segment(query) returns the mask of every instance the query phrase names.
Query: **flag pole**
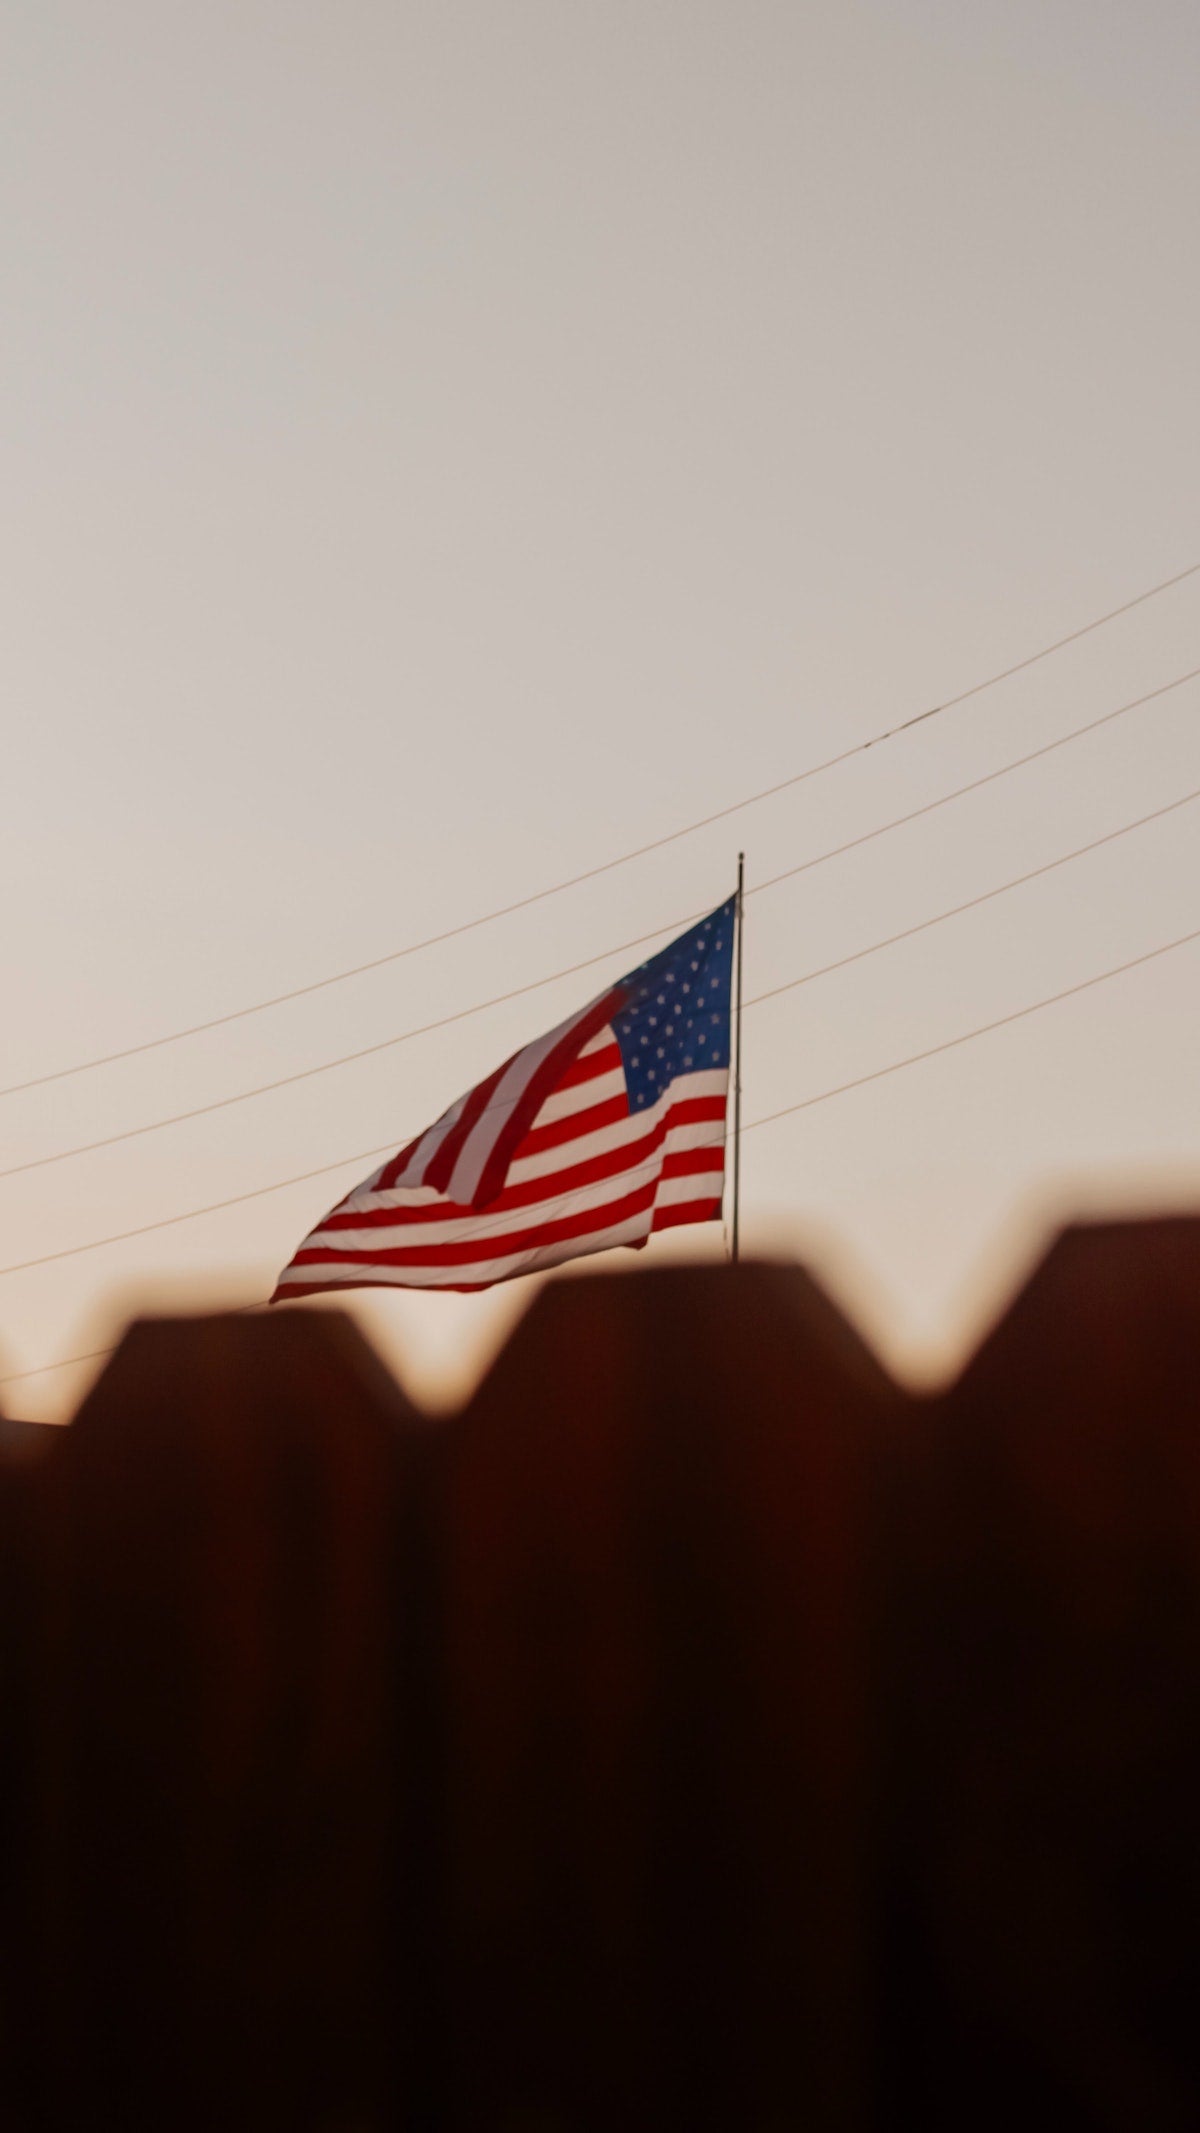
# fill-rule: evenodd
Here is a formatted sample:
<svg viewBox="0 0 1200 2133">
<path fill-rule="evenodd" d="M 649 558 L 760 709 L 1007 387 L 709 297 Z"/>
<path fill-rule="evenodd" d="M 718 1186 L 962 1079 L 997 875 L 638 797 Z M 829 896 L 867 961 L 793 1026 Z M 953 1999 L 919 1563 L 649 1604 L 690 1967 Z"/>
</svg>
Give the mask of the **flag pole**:
<svg viewBox="0 0 1200 2133">
<path fill-rule="evenodd" d="M 744 907 L 744 852 L 738 854 L 738 870 L 736 904 L 736 1023 L 735 1027 L 732 1192 L 732 1261 L 735 1265 L 739 1259 L 741 1091 L 742 994 Z"/>
</svg>

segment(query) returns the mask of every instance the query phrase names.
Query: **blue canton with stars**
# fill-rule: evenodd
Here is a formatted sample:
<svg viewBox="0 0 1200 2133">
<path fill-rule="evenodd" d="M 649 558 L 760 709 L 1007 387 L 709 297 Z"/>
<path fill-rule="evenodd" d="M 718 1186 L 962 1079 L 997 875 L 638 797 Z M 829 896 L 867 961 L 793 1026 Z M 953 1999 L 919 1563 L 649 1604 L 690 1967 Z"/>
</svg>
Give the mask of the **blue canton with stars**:
<svg viewBox="0 0 1200 2133">
<path fill-rule="evenodd" d="M 631 1111 L 652 1107 L 667 1086 L 679 1075 L 729 1067 L 730 1055 L 732 959 L 736 898 L 731 898 L 620 982 L 626 1000 L 613 1016 L 613 1026 L 622 1057 Z"/>
</svg>

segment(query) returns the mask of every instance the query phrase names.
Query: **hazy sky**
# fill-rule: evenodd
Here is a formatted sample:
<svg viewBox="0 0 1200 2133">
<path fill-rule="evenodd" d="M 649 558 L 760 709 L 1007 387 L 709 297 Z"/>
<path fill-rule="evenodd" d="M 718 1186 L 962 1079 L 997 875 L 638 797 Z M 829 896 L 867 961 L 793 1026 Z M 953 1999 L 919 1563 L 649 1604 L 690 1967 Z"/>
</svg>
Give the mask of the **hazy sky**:
<svg viewBox="0 0 1200 2133">
<path fill-rule="evenodd" d="M 1200 11 L 1193 0 L 863 0 L 685 0 L 337 0 L 4 0 L 0 100 L 4 802 L 0 1081 L 6 1084 L 200 1020 L 386 953 L 640 844 L 946 698 L 1199 557 Z M 893 1359 L 931 1368 L 966 1341 L 1052 1212 L 1200 1198 L 1200 943 L 997 1034 L 746 1137 L 746 1244 L 811 1254 Z M 743 843 L 752 885 L 1200 664 L 1200 577 L 1054 659 L 822 778 L 463 939 L 204 1037 L 0 1102 L 0 1168 L 236 1092 L 469 1005 L 722 899 Z M 750 1121 L 1200 927 L 1199 805 L 918 938 L 747 1013 L 745 1110 Z M 52 1252 L 410 1137 L 456 1093 L 637 958 L 624 953 L 592 972 L 293 1088 L 0 1184 L 0 1263 Z M 1194 683 L 960 802 L 753 900 L 746 934 L 751 995 L 991 887 L 1200 786 L 1200 684 Z M 2 1279 L 0 1367 L 18 1371 L 102 1343 L 132 1308 L 263 1296 L 304 1231 L 370 1164 L 151 1235 Z M 453 1392 L 528 1293 L 520 1283 L 483 1298 L 367 1296 L 354 1306 L 421 1391 Z M 66 1414 L 91 1372 L 58 1371 L 0 1392 L 11 1413 Z"/>
</svg>

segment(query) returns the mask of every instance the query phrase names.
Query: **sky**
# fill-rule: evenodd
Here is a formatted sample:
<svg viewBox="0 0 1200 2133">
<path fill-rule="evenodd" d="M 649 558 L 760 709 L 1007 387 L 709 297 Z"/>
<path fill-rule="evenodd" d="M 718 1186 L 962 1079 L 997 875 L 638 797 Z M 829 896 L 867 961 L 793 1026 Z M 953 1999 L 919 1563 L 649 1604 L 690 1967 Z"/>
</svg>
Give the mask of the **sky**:
<svg viewBox="0 0 1200 2133">
<path fill-rule="evenodd" d="M 0 566 L 3 572 L 0 1082 L 5 1088 L 379 959 L 641 846 L 929 709 L 1200 560 L 1197 415 L 1200 12 L 1189 0 L 791 0 L 437 0 L 109 0 L 0 4 Z M 1200 927 L 1200 806 L 1186 807 L 977 909 L 746 1011 L 743 1245 L 813 1264 L 892 1366 L 922 1381 L 954 1368 L 1054 1224 L 1074 1214 L 1200 1204 L 1200 942 L 913 1067 L 754 1129 L 752 1122 L 999 1017 Z M 744 846 L 749 890 L 1200 666 L 1200 575 L 1031 668 L 823 775 L 432 949 L 141 1057 L 0 1098 L 0 1170 L 227 1097 L 457 1012 L 718 903 Z M 103 1346 L 132 1313 L 253 1302 L 326 1207 L 472 1082 L 640 958 L 641 949 L 350 1065 L 117 1145 L 0 1180 L 0 1265 L 6 1268 L 349 1159 L 325 1176 L 125 1242 L 0 1276 L 0 1376 Z M 967 900 L 1200 788 L 1200 682 L 1191 682 L 947 806 L 747 900 L 748 999 Z M 421 1399 L 459 1399 L 531 1295 L 521 1281 L 478 1298 L 365 1293 L 349 1306 Z M 67 1419 L 95 1364 L 23 1376 L 0 1391 L 8 1413 Z M 715 1226 L 649 1248 L 720 1256 Z"/>
</svg>

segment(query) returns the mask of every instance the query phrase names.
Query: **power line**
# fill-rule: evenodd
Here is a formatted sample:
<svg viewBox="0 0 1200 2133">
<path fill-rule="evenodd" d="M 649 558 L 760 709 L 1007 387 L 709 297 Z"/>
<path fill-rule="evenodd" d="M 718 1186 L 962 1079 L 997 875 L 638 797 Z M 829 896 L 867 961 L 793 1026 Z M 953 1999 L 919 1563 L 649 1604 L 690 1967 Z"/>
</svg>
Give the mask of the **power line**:
<svg viewBox="0 0 1200 2133">
<path fill-rule="evenodd" d="M 135 1057 L 233 1023 L 386 966 L 521 911 L 628 864 L 837 767 L 924 722 L 956 708 L 1200 573 L 1199 561 L 967 689 L 820 762 L 611 859 L 419 941 L 262 1000 L 148 1040 L 1 1088 L 1 1098 Z"/>
<path fill-rule="evenodd" d="M 221 1201 L 152 1221 L 124 1231 L 52 1252 L 0 1269 L 0 1277 L 41 1267 L 56 1261 L 138 1238 L 164 1228 L 226 1210 L 291 1187 L 391 1152 L 398 1143 L 395 1139 L 379 1147 L 342 1158 L 281 1181 L 232 1196 Z"/>
<path fill-rule="evenodd" d="M 1073 850 L 911 926 L 757 995 L 744 1004 L 750 1008 L 838 971 L 978 907 L 1107 845 L 1200 799 L 1200 787 L 1166 805 L 1119 827 Z"/>
<path fill-rule="evenodd" d="M 415 1038 L 446 1027 L 540 989 L 672 931 L 687 926 L 699 914 L 694 913 L 541 978 L 353 1052 L 201 1106 L 82 1145 L 0 1171 L 0 1179 L 82 1155 L 209 1114 L 266 1093 L 270 1093 L 400 1045 Z"/>
<path fill-rule="evenodd" d="M 862 846 L 891 831 L 922 818 L 971 793 L 981 789 L 1080 738 L 1200 677 L 1200 668 L 1196 668 L 1153 690 L 951 791 L 759 883 L 746 892 L 748 896 L 764 892 Z"/>
<path fill-rule="evenodd" d="M 17 1373 L 0 1378 L 0 1386 L 5 1385 L 61 1368 L 102 1358 L 116 1352 L 115 1347 L 108 1347 L 73 1357 L 62 1359 L 56 1363 Z M 509 1211 L 501 1215 L 481 1219 L 475 1226 L 475 1236 L 501 1231 L 511 1224 L 513 1214 Z M 634 1179 L 652 1176 L 659 1169 L 661 1157 L 657 1154 L 646 1162 L 623 1174 L 622 1182 L 627 1187 Z M 594 1184 L 589 1184 L 563 1196 L 561 1205 L 565 1207 L 581 1199 L 595 1189 Z M 235 1315 L 241 1315 L 266 1307 L 272 1299 L 264 1298 L 236 1308 Z M 726 1139 L 727 1127 L 722 1123 L 720 1132 L 711 1136 L 709 1140 L 697 1143 L 698 1147 L 718 1146 Z M 356 1284 L 348 1279 L 345 1285 L 346 1289 L 383 1284 L 361 1283 Z M 525 1256 L 537 1256 L 533 1251 Z M 329 1293 L 340 1293 L 336 1288 Z M 332 1165 L 326 1167 L 333 1168 L 342 1166 Z M 202 1210 L 196 1212 L 207 1212 L 212 1210 Z M 264 1188 L 270 1190 L 279 1188 Z"/>
<path fill-rule="evenodd" d="M 756 1130 L 939 1055 L 1026 1018 L 1146 964 L 1200 939 L 1200 927 L 1077 983 L 942 1042 L 747 1123 L 743 1132 Z M 111 1355 L 116 1349 L 108 1346 L 0 1378 L 2 1386 Z M 263 1308 L 270 1299 L 261 1299 L 239 1308 L 243 1313 Z"/>
<path fill-rule="evenodd" d="M 94 1152 L 201 1117 L 359 1061 L 522 996 L 672 930 L 664 926 L 545 977 L 446 1016 L 338 1057 L 179 1113 L 0 1170 L 0 1180 Z M 1108 712 L 942 796 L 768 879 L 746 892 L 748 896 L 762 893 L 976 791 L 1200 677 L 1200 666 Z M 691 916 L 671 925 L 691 923 Z"/>
<path fill-rule="evenodd" d="M 62 1360 L 58 1362 L 0 1378 L 1 1386 L 56 1369 L 100 1358 L 116 1352 L 113 1346 Z M 512 1210 L 497 1216 L 481 1218 L 474 1227 L 475 1236 L 502 1231 L 512 1224 Z M 622 1174 L 622 1183 L 626 1188 L 634 1179 L 651 1177 L 660 1168 L 661 1156 L 657 1153 L 645 1162 Z M 564 1208 L 584 1198 L 596 1188 L 594 1182 L 563 1195 L 560 1204 Z M 699 1147 L 719 1146 L 727 1137 L 727 1127 L 723 1121 L 720 1130 L 708 1139 L 695 1144 Z M 272 1300 L 268 1297 L 237 1308 L 238 1315 L 265 1307 Z M 359 1282 L 358 1287 L 377 1285 L 369 1282 Z M 523 1255 L 529 1257 L 537 1256 L 534 1250 Z M 349 1288 L 357 1285 L 348 1281 L 345 1286 Z M 333 1168 L 342 1166 L 332 1165 L 326 1167 Z"/>
<path fill-rule="evenodd" d="M 750 1131 L 839 1096 L 963 1045 L 977 1038 L 1014 1023 L 1150 962 L 1200 938 L 1200 927 L 1182 936 L 1080 982 L 959 1035 L 776 1111 L 750 1123 L 744 1130 Z"/>
<path fill-rule="evenodd" d="M 105 1358 L 117 1352 L 114 1345 L 60 1359 L 55 1362 L 19 1372 L 9 1374 L 0 1379 L 0 1386 L 4 1386 L 58 1370 Z"/>
<path fill-rule="evenodd" d="M 1198 788 L 1169 803 L 991 889 L 825 965 L 763 992 L 744 1003 L 748 1009 L 840 970 L 980 906 L 1110 844 L 1199 800 Z M 126 1230 L 0 1268 L 0 1278 L 150 1234 L 160 1229 L 226 1210 L 388 1153 L 397 1145 L 403 1145 L 405 1135 L 396 1135 L 392 1141 L 223 1200 L 163 1218 Z"/>
<path fill-rule="evenodd" d="M 983 691 L 1027 669 L 1165 591 L 1183 582 L 1200 571 L 1199 562 L 1133 598 L 1099 618 L 1081 627 L 941 704 L 914 716 L 892 731 L 904 731 L 944 711 L 962 704 Z M 890 733 L 879 738 L 890 738 Z"/>
<path fill-rule="evenodd" d="M 60 1359 L 56 1362 L 0 1377 L 0 1387 L 58 1370 L 109 1357 L 117 1352 L 117 1343 L 99 1349 Z M 265 1307 L 270 1299 L 262 1299 L 240 1306 L 231 1307 L 227 1315 L 244 1315 Z"/>
</svg>

